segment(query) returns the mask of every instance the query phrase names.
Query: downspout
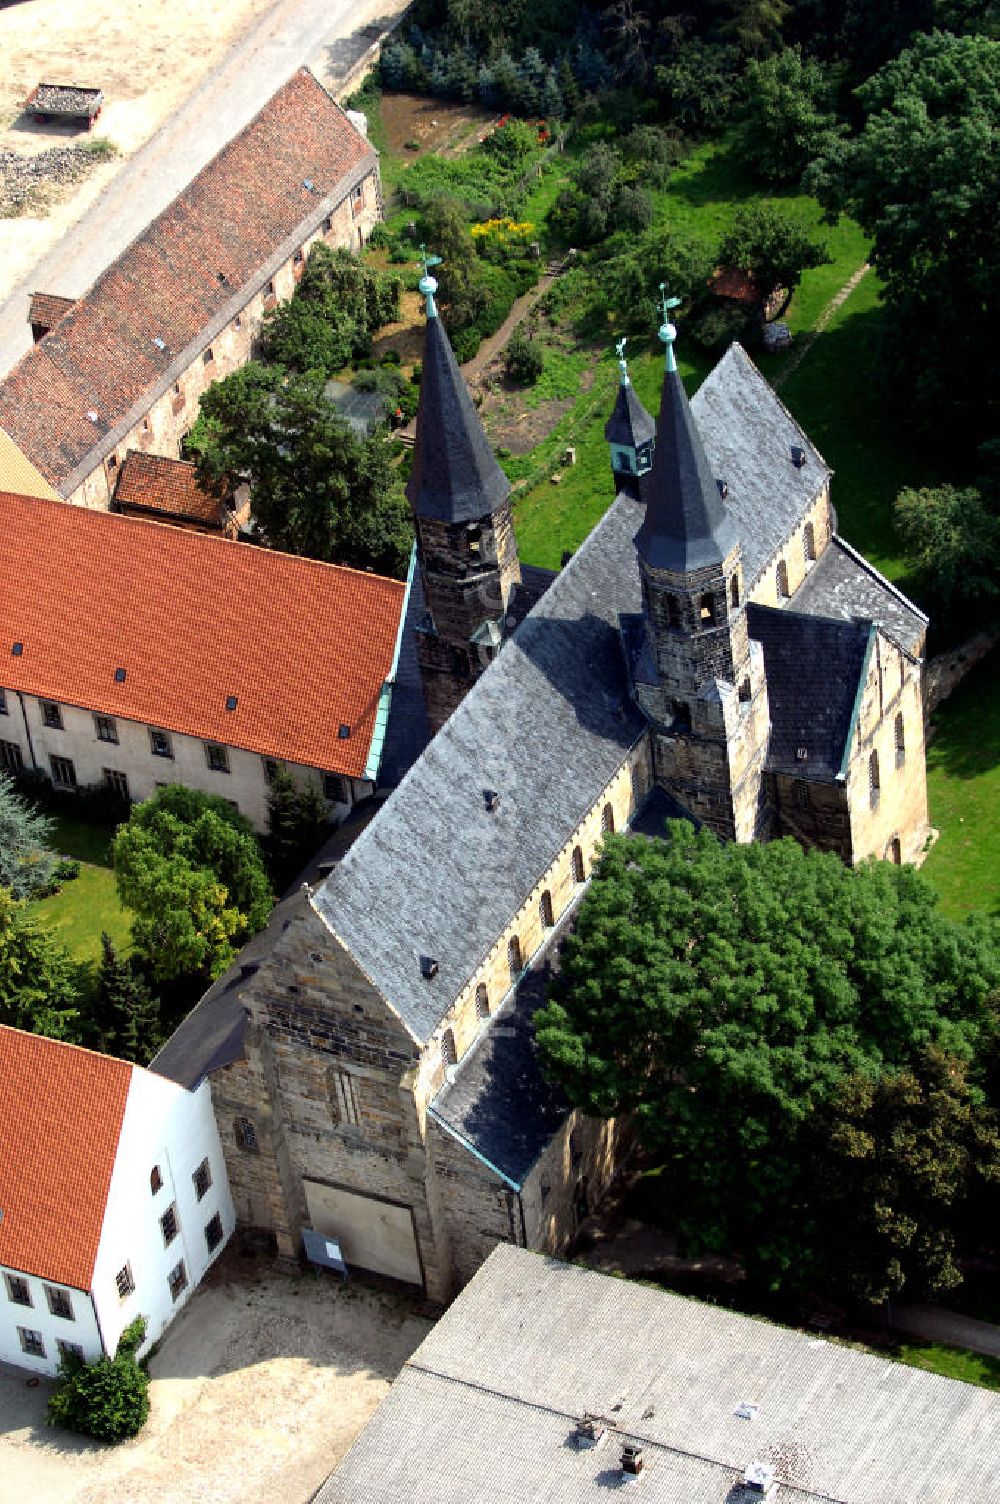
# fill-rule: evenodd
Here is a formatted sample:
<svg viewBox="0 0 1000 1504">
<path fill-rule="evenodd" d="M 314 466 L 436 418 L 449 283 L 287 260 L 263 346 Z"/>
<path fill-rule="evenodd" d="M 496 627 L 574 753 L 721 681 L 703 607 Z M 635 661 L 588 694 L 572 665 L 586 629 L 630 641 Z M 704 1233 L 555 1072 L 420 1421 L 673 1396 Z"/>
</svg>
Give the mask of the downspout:
<svg viewBox="0 0 1000 1504">
<path fill-rule="evenodd" d="M 102 1351 L 109 1358 L 114 1356 L 107 1348 L 95 1298 L 92 1289 L 88 1293 L 88 1297 L 91 1303 Z"/>
<path fill-rule="evenodd" d="M 32 739 L 25 706 L 23 695 L 21 691 L 16 691 L 20 705 L 29 749 L 29 754 L 33 770 L 39 771 L 38 765 L 35 756 Z"/>
</svg>

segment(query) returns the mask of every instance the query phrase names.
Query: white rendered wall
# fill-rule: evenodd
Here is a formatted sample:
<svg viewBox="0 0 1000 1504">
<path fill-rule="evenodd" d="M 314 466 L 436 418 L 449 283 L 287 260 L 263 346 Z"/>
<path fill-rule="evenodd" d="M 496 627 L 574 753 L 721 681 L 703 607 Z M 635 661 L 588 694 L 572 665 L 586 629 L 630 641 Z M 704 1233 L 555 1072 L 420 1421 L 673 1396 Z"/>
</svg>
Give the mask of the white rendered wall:
<svg viewBox="0 0 1000 1504">
<path fill-rule="evenodd" d="M 234 1230 L 235 1217 L 207 1080 L 194 1093 L 152 1072 L 134 1066 L 94 1274 L 93 1295 L 106 1351 L 113 1353 L 123 1328 L 139 1315 L 147 1317 L 147 1338 L 142 1351 L 158 1338 L 185 1303 Z M 188 1284 L 175 1303 L 171 1296 L 167 1275 L 183 1258 Z M 207 1156 L 212 1184 L 199 1202 L 191 1176 Z M 165 1246 L 159 1219 L 174 1203 L 179 1231 L 169 1246 Z M 216 1249 L 209 1254 L 204 1229 L 216 1213 L 220 1214 L 224 1237 Z M 119 1297 L 115 1275 L 128 1263 L 137 1288 L 123 1300 Z M 154 1165 L 158 1165 L 163 1184 L 154 1196 L 149 1178 Z"/>
<path fill-rule="evenodd" d="M 37 1374 L 55 1374 L 60 1356 L 57 1344 L 59 1339 L 80 1346 L 87 1360 L 98 1358 L 103 1350 L 91 1298 L 87 1293 L 0 1265 L 0 1361 L 20 1366 Z M 46 1285 L 64 1292 L 69 1297 L 74 1319 L 55 1316 L 50 1311 L 45 1289 Z M 5 1273 L 26 1280 L 32 1301 L 31 1308 L 10 1301 Z M 24 1354 L 18 1332 L 19 1326 L 41 1334 L 45 1350 L 44 1358 Z"/>
</svg>

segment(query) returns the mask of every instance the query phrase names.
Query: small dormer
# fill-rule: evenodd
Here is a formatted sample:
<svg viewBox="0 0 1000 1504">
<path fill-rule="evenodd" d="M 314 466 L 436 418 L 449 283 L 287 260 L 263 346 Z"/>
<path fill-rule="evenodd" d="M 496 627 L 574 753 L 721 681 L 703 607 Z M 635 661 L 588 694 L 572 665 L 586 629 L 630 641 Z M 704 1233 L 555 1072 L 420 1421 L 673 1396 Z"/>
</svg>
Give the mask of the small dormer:
<svg viewBox="0 0 1000 1504">
<path fill-rule="evenodd" d="M 638 494 L 639 480 L 652 469 L 655 440 L 655 423 L 636 395 L 628 375 L 624 353 L 625 339 L 618 342 L 617 349 L 621 375 L 614 409 L 605 427 L 605 436 L 610 448 L 612 472 L 618 489 Z"/>
</svg>

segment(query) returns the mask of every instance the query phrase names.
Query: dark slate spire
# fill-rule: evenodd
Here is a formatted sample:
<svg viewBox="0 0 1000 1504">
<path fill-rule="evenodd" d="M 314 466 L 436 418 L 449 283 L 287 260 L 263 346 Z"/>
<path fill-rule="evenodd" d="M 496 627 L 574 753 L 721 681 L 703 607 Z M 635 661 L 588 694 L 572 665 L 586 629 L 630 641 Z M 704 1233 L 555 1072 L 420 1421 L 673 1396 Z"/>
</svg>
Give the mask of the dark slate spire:
<svg viewBox="0 0 1000 1504">
<path fill-rule="evenodd" d="M 694 421 L 672 351 L 676 333 L 667 312 L 678 300 L 664 300 L 664 323 L 659 332 L 666 347 L 665 371 L 652 472 L 648 483 L 646 516 L 635 541 L 640 554 L 651 567 L 680 574 L 700 569 L 722 561 L 739 542 L 736 526 L 725 507 Z"/>
<path fill-rule="evenodd" d="M 635 450 L 652 442 L 655 437 L 656 429 L 654 421 L 637 396 L 628 375 L 623 338 L 617 346 L 621 376 L 614 409 L 605 427 L 605 438 L 608 443 Z"/>
<path fill-rule="evenodd" d="M 416 515 L 446 522 L 470 522 L 495 512 L 509 497 L 511 486 L 498 464 L 487 439 L 434 304 L 435 279 L 426 273 L 419 286 L 427 301 L 427 320 L 413 462 L 405 491 Z"/>
</svg>

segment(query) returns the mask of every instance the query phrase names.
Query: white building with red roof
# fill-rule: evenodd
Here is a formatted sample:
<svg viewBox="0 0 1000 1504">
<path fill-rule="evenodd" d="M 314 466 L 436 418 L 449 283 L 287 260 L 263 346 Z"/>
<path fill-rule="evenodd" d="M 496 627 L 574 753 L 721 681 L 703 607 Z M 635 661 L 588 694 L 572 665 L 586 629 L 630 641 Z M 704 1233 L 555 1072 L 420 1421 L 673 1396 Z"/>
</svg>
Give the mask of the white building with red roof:
<svg viewBox="0 0 1000 1504">
<path fill-rule="evenodd" d="M 207 1084 L 192 1092 L 147 1069 L 68 1044 L 0 1025 L 0 1144 L 0 1359 L 40 1373 L 54 1373 L 64 1352 L 72 1351 L 89 1361 L 115 1352 L 122 1330 L 141 1314 L 148 1324 L 143 1350 L 157 1340 L 223 1248 L 234 1228 L 234 1211 Z"/>
</svg>

